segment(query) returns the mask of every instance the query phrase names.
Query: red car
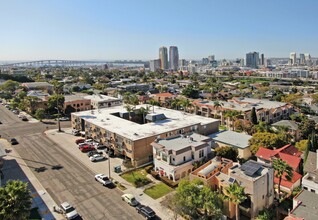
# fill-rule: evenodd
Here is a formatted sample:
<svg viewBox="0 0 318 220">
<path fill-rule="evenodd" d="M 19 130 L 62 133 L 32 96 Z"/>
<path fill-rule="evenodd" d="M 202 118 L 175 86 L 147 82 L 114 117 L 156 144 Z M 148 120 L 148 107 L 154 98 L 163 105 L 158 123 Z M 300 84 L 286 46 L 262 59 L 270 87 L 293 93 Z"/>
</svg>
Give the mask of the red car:
<svg viewBox="0 0 318 220">
<path fill-rule="evenodd" d="M 85 142 L 85 139 L 81 138 L 79 139 L 78 139 L 74 142 L 77 144 Z"/>
<path fill-rule="evenodd" d="M 79 149 L 83 152 L 88 152 L 96 149 L 95 148 L 95 147 L 91 145 L 85 145 L 83 146 Z"/>
</svg>

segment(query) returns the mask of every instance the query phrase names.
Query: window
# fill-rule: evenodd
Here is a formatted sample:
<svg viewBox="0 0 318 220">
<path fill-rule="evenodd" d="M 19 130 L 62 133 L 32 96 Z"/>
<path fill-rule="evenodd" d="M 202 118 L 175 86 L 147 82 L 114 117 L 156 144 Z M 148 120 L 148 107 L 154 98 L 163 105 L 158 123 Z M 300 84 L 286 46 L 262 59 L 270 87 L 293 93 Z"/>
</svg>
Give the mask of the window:
<svg viewBox="0 0 318 220">
<path fill-rule="evenodd" d="M 186 157 L 184 155 L 183 160 L 184 161 L 186 161 Z"/>
<path fill-rule="evenodd" d="M 264 195 L 263 194 L 262 199 L 264 199 Z"/>
<path fill-rule="evenodd" d="M 309 190 L 314 193 L 315 193 L 315 190 L 313 189 Z"/>
<path fill-rule="evenodd" d="M 308 188 L 307 187 L 303 187 L 303 189 L 308 190 Z"/>
<path fill-rule="evenodd" d="M 162 160 L 167 162 L 167 155 L 163 153 L 162 154 Z"/>
<path fill-rule="evenodd" d="M 199 158 L 205 157 L 204 156 L 204 150 L 203 149 L 199 151 Z"/>
<path fill-rule="evenodd" d="M 175 158 L 171 159 L 174 161 L 175 161 Z"/>
</svg>

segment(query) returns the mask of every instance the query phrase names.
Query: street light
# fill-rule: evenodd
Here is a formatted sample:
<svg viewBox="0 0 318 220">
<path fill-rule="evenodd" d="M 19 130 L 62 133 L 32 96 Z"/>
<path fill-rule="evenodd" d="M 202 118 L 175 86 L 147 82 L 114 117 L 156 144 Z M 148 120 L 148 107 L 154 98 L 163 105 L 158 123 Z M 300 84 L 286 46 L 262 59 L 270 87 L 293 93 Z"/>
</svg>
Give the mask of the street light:
<svg viewBox="0 0 318 220">
<path fill-rule="evenodd" d="M 58 96 L 56 97 L 57 103 L 57 107 L 54 108 L 57 109 L 58 115 L 58 121 L 57 119 L 58 123 L 58 132 L 62 132 L 60 124 L 60 112 L 58 106 Z"/>
</svg>

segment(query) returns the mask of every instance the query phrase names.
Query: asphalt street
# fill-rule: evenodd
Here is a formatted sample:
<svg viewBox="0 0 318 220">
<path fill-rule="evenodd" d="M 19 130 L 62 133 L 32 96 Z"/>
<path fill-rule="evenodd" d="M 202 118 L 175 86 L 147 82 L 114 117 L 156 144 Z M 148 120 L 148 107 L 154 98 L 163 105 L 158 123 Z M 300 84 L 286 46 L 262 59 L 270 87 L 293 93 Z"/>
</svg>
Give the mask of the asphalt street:
<svg viewBox="0 0 318 220">
<path fill-rule="evenodd" d="M 0 105 L 0 120 L 3 124 L 0 124 L 0 135 L 4 138 L 10 138 L 14 137 L 18 140 L 20 144 L 13 146 L 46 190 L 51 196 L 57 204 L 67 201 L 75 206 L 83 219 L 143 219 L 134 208 L 123 202 L 121 199 L 122 192 L 118 189 L 110 189 L 102 186 L 94 180 L 94 173 L 76 158 L 46 137 L 42 132 L 48 129 L 52 129 L 57 127 L 57 125 L 51 125 L 40 123 L 31 123 L 22 121 L 14 114 Z M 62 127 L 69 127 L 70 122 L 62 122 Z"/>
</svg>

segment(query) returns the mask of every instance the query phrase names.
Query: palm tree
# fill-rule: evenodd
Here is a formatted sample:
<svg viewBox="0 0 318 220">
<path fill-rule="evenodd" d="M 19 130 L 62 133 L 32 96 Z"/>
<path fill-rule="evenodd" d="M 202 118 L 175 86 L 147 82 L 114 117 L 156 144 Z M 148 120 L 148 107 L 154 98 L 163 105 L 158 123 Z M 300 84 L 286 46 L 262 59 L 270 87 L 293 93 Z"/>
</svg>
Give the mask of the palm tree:
<svg viewBox="0 0 318 220">
<path fill-rule="evenodd" d="M 134 106 L 128 104 L 124 106 L 124 107 L 127 111 L 129 115 L 129 120 L 133 119 L 131 117 L 131 112 L 133 112 L 135 108 Z"/>
<path fill-rule="evenodd" d="M 217 109 L 223 106 L 224 104 L 218 101 L 214 101 L 214 103 L 213 104 L 215 109 Z"/>
<path fill-rule="evenodd" d="M 0 187 L 0 219 L 14 220 L 19 219 L 27 219 L 29 215 L 31 206 L 32 204 L 32 198 L 30 194 L 30 190 L 28 188 L 28 184 L 18 180 L 9 180 L 4 187 Z"/>
<path fill-rule="evenodd" d="M 158 102 L 152 99 L 150 101 L 149 99 L 149 104 L 152 105 L 153 109 L 153 114 L 154 112 L 154 105 L 158 105 Z"/>
<path fill-rule="evenodd" d="M 224 188 L 225 192 L 224 191 L 225 197 L 225 199 L 229 201 L 234 204 L 235 204 L 236 212 L 236 220 L 239 220 L 239 204 L 240 204 L 247 199 L 247 197 L 244 191 L 244 187 L 240 186 L 236 183 L 234 183 L 228 186 L 229 187 Z"/>
<path fill-rule="evenodd" d="M 190 102 L 189 99 L 182 99 L 184 100 L 180 100 L 180 103 L 183 108 L 184 108 L 184 112 L 186 112 L 187 109 L 191 106 L 192 106 L 191 100 Z"/>
<path fill-rule="evenodd" d="M 175 99 L 171 102 L 171 107 L 174 109 L 178 110 L 181 102 L 180 99 L 177 98 Z"/>
<path fill-rule="evenodd" d="M 229 118 L 232 125 L 232 130 L 234 130 L 234 126 L 233 121 L 238 118 L 238 116 L 242 115 L 241 114 L 240 112 L 232 110 L 227 110 L 226 112 L 225 110 L 224 116 L 225 118 Z M 230 124 L 230 128 L 231 130 L 231 126 Z"/>
<path fill-rule="evenodd" d="M 145 124 L 145 118 L 148 113 L 149 115 L 150 109 L 150 108 L 147 104 L 146 108 L 142 107 L 138 109 L 138 113 L 142 115 L 143 119 L 143 123 Z"/>
<path fill-rule="evenodd" d="M 275 178 L 276 176 L 279 180 L 278 185 L 278 196 L 280 199 L 280 189 L 281 183 L 283 176 L 285 177 L 287 181 L 291 181 L 291 180 L 293 177 L 293 170 L 286 162 L 279 158 L 272 160 L 274 171 L 275 169 Z"/>
</svg>

